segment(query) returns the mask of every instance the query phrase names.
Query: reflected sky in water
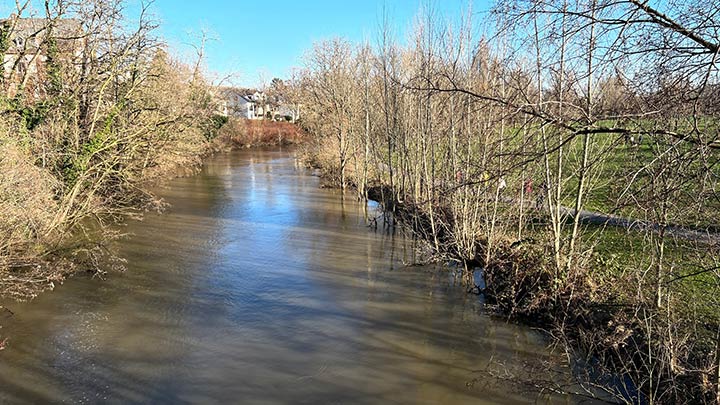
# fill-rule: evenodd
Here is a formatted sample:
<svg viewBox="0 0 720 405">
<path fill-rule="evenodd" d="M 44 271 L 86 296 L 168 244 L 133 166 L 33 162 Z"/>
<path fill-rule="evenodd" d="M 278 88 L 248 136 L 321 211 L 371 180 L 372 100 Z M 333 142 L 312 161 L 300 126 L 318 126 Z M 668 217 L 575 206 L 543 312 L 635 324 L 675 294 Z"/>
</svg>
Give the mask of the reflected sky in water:
<svg viewBox="0 0 720 405">
<path fill-rule="evenodd" d="M 117 250 L 128 260 L 126 273 L 110 273 L 105 281 L 79 276 L 31 303 L 8 304 L 16 313 L 3 330 L 12 337 L 9 348 L 0 355 L 0 403 L 46 402 L 241 403 L 367 403 L 574 403 L 572 398 L 541 396 L 487 375 L 522 375 L 527 367 L 542 367 L 549 355 L 536 332 L 488 318 L 478 300 L 456 284 L 448 269 L 403 266 L 413 260 L 414 242 L 366 226 L 366 209 L 352 198 L 343 198 L 338 191 L 319 188 L 318 179 L 297 168 L 289 151 L 244 151 L 214 157 L 198 176 L 174 180 L 158 191 L 172 207 L 163 215 L 148 214 L 144 221 L 128 223 L 125 230 L 133 235 L 117 244 Z"/>
</svg>

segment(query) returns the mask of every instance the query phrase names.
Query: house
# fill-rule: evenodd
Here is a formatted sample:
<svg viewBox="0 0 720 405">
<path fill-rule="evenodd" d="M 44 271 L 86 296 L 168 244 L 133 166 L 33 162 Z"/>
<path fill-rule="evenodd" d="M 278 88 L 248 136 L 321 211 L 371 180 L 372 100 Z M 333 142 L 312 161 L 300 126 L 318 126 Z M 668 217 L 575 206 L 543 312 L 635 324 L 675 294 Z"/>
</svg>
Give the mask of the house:
<svg viewBox="0 0 720 405">
<path fill-rule="evenodd" d="M 247 119 L 265 119 L 266 115 L 271 109 L 268 103 L 265 93 L 259 91 L 253 90 L 230 87 L 221 89 L 221 93 L 225 99 L 228 115 L 234 116 Z"/>
<path fill-rule="evenodd" d="M 292 122 L 296 122 L 300 117 L 300 110 L 301 106 L 300 104 L 280 103 L 276 110 L 274 112 L 274 119 L 279 120 L 286 119 L 284 120 L 289 120 Z"/>
<path fill-rule="evenodd" d="M 258 117 L 256 113 L 256 103 L 252 99 L 252 98 L 245 95 L 240 95 L 237 99 L 234 105 L 234 110 L 237 116 L 248 119 L 257 119 Z M 260 114 L 259 118 L 262 118 L 262 114 Z"/>
<path fill-rule="evenodd" d="M 35 98 L 42 97 L 45 91 L 48 75 L 48 62 L 53 59 L 73 62 L 82 57 L 84 48 L 84 38 L 81 21 L 76 19 L 59 19 L 51 20 L 43 18 L 21 18 L 13 14 L 9 18 L 0 20 L 0 38 L 5 38 L 2 51 L 2 90 L 9 96 L 14 96 L 21 89 Z"/>
<path fill-rule="evenodd" d="M 225 87 L 218 90 L 218 97 L 222 99 L 218 104 L 221 105 L 220 110 L 226 111 L 226 115 L 246 119 L 259 119 L 288 120 L 294 122 L 300 118 L 300 105 L 287 103 L 277 100 L 271 100 L 267 94 L 261 91 L 232 87 Z"/>
</svg>

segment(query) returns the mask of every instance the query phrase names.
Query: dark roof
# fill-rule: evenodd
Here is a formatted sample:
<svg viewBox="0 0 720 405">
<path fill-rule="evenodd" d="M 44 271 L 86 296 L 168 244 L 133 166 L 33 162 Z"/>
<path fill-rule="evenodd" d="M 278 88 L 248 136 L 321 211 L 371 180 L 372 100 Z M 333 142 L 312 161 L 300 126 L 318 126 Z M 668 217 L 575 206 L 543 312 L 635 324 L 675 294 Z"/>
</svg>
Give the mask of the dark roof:
<svg viewBox="0 0 720 405">
<path fill-rule="evenodd" d="M 234 97 L 239 97 L 249 102 L 254 103 L 256 102 L 252 98 L 255 92 L 263 93 L 259 91 L 254 89 L 243 88 L 237 87 L 220 87 L 218 93 L 227 98 Z"/>
</svg>

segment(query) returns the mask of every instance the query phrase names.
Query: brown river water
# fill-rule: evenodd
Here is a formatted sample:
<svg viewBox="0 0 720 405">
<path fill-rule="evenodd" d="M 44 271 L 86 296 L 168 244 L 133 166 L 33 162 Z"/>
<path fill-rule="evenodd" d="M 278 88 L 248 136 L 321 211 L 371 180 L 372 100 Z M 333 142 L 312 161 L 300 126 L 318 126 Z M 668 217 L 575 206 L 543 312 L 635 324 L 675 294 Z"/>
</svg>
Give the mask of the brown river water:
<svg viewBox="0 0 720 405">
<path fill-rule="evenodd" d="M 550 376 L 545 361 L 553 358 L 537 331 L 489 317 L 478 297 L 467 293 L 455 280 L 450 269 L 434 266 L 404 266 L 413 256 L 412 240 L 367 226 L 366 215 L 378 216 L 377 208 L 364 209 L 360 203 L 333 190 L 319 188 L 319 179 L 296 166 L 291 152 L 253 150 L 220 155 L 209 160 L 198 176 L 175 179 L 158 191 L 171 206 L 164 215 L 148 214 L 142 222 L 131 221 L 122 229 L 132 234 L 117 244 L 120 254 L 127 259 L 126 272 L 109 273 L 105 280 L 80 275 L 29 303 L 6 303 L 16 315 L 3 320 L 3 334 L 10 336 L 8 348 L 0 353 L 0 403 L 240 403 L 263 404 L 302 403 L 417 404 L 578 403 L 577 397 L 541 394 L 527 380 Z"/>
</svg>

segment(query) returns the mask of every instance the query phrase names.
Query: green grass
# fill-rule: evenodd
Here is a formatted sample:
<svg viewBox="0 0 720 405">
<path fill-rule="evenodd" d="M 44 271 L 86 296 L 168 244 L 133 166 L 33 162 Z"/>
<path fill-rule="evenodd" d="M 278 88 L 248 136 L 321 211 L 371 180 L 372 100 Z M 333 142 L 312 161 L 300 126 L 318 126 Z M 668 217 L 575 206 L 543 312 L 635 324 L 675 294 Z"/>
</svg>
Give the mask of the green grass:
<svg viewBox="0 0 720 405">
<path fill-rule="evenodd" d="M 717 272 L 709 271 L 697 274 L 704 269 L 711 269 L 720 265 L 720 254 L 709 253 L 706 246 L 698 242 L 679 239 L 665 238 L 664 263 L 667 272 L 663 279 L 663 286 L 672 293 L 678 305 L 677 310 L 685 313 L 692 319 L 700 319 L 709 324 L 720 324 L 720 280 Z M 655 270 L 654 265 L 657 256 L 652 242 L 645 233 L 618 228 L 591 225 L 584 227 L 583 242 L 585 247 L 592 247 L 594 264 L 599 272 L 619 280 L 627 280 L 629 274 L 637 278 L 638 283 L 643 279 L 647 286 L 654 285 Z M 637 293 L 637 285 L 626 285 L 627 293 L 632 295 Z"/>
<path fill-rule="evenodd" d="M 589 191 L 585 198 L 584 209 L 639 219 L 655 220 L 654 208 L 659 210 L 659 196 L 664 195 L 662 191 L 652 192 L 652 181 L 665 175 L 670 183 L 685 182 L 680 188 L 672 192 L 672 196 L 668 198 L 668 219 L 671 224 L 700 227 L 717 226 L 720 222 L 720 199 L 712 184 L 702 184 L 702 177 L 705 172 L 701 159 L 696 158 L 687 164 L 657 160 L 665 158 L 666 145 L 654 143 L 654 138 L 647 136 L 643 137 L 642 143 L 634 145 L 626 144 L 615 135 L 594 135 L 592 142 L 595 147 L 589 156 L 592 163 L 589 174 Z M 577 188 L 582 144 L 579 139 L 570 143 L 567 149 L 563 167 L 565 182 L 565 191 L 562 203 L 567 206 L 573 207 Z M 705 157 L 711 166 L 720 159 L 720 150 Z M 693 147 L 683 143 L 678 149 L 689 154 Z M 720 169 L 716 166 L 713 170 L 716 177 L 720 176 Z M 668 169 L 661 171 L 663 164 Z"/>
</svg>

